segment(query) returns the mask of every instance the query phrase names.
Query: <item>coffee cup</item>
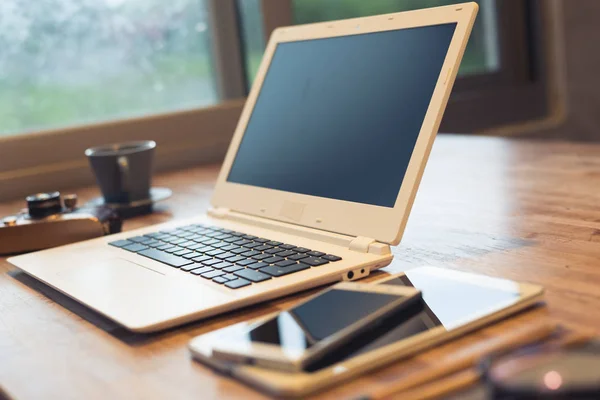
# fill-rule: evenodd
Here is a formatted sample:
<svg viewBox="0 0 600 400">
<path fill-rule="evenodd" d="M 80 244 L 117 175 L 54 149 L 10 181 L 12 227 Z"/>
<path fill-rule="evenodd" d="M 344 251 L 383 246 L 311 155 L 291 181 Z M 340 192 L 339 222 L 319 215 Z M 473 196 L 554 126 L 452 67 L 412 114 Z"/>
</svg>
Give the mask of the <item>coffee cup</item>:
<svg viewBox="0 0 600 400">
<path fill-rule="evenodd" d="M 150 195 L 152 168 L 153 157 L 156 146 L 155 141 L 137 141 L 112 144 L 88 148 L 85 152 L 104 198 L 106 204 L 125 204 L 148 199 Z"/>
</svg>

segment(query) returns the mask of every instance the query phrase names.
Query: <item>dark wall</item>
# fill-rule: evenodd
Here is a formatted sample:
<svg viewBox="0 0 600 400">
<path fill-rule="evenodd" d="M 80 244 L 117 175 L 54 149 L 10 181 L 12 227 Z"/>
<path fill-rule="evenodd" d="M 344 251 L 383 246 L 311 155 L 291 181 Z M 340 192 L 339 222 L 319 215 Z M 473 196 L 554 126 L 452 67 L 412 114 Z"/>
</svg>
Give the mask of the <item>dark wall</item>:
<svg viewBox="0 0 600 400">
<path fill-rule="evenodd" d="M 566 67 L 567 83 L 567 120 L 558 127 L 542 133 L 548 134 L 553 137 L 568 139 L 594 141 L 600 141 L 600 0 L 562 0 L 562 9 L 564 21 Z"/>
</svg>

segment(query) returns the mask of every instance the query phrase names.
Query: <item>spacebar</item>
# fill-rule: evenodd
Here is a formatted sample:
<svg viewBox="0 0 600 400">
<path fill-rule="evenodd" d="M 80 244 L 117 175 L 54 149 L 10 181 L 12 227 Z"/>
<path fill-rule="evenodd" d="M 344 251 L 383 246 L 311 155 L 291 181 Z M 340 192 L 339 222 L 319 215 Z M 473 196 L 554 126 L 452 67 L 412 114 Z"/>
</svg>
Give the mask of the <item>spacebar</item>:
<svg viewBox="0 0 600 400">
<path fill-rule="evenodd" d="M 158 250 L 152 249 L 149 249 L 138 252 L 137 254 L 144 256 L 168 265 L 174 267 L 179 268 L 183 266 L 188 265 L 193 263 L 193 261 L 180 257 L 169 254 Z"/>
</svg>

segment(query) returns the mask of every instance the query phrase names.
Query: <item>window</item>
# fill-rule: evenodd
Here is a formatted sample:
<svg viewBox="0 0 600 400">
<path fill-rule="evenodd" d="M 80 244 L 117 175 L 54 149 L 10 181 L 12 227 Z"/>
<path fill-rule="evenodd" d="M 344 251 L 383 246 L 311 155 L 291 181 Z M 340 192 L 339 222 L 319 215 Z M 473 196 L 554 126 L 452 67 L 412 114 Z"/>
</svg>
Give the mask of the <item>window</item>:
<svg viewBox="0 0 600 400">
<path fill-rule="evenodd" d="M 271 31 L 280 26 L 378 14 L 455 3 L 450 0 L 42 0 L 36 1 L 2 0 L 0 4 L 0 193 L 0 199 L 19 197 L 29 192 L 65 188 L 93 182 L 83 151 L 93 145 L 149 138 L 158 142 L 156 166 L 159 170 L 221 159 L 226 150 Z M 546 65 L 543 61 L 545 45 L 545 11 L 540 0 L 479 0 L 480 10 L 441 129 L 447 132 L 477 132 L 496 126 L 539 118 L 548 112 Z"/>
<path fill-rule="evenodd" d="M 20 0 L 3 0 L 0 5 L 0 42 L 0 135 L 12 135 L 37 130 L 194 108 L 214 104 L 217 100 L 212 68 L 206 7 L 202 0 L 176 0 L 166 2 L 159 0 L 39 0 L 30 6 Z"/>
</svg>

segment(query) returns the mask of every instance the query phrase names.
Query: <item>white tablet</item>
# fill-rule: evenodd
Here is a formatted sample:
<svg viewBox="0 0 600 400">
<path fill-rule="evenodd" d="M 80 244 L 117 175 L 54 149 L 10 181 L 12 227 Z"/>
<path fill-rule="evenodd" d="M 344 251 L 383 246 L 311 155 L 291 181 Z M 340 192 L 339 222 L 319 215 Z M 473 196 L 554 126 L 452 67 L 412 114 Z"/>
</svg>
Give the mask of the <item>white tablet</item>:
<svg viewBox="0 0 600 400">
<path fill-rule="evenodd" d="M 422 267 L 372 283 L 411 286 L 421 290 L 426 305 L 425 309 L 409 318 L 341 360 L 311 372 L 288 373 L 252 366 L 223 362 L 212 357 L 212 349 L 216 344 L 226 340 L 240 340 L 248 333 L 250 325 L 257 321 L 244 322 L 197 337 L 191 341 L 189 347 L 195 359 L 270 394 L 281 396 L 304 396 L 342 382 L 350 378 L 414 354 L 513 314 L 541 300 L 544 291 L 540 286 L 431 267 Z M 272 318 L 277 314 L 271 314 L 264 319 Z"/>
</svg>

